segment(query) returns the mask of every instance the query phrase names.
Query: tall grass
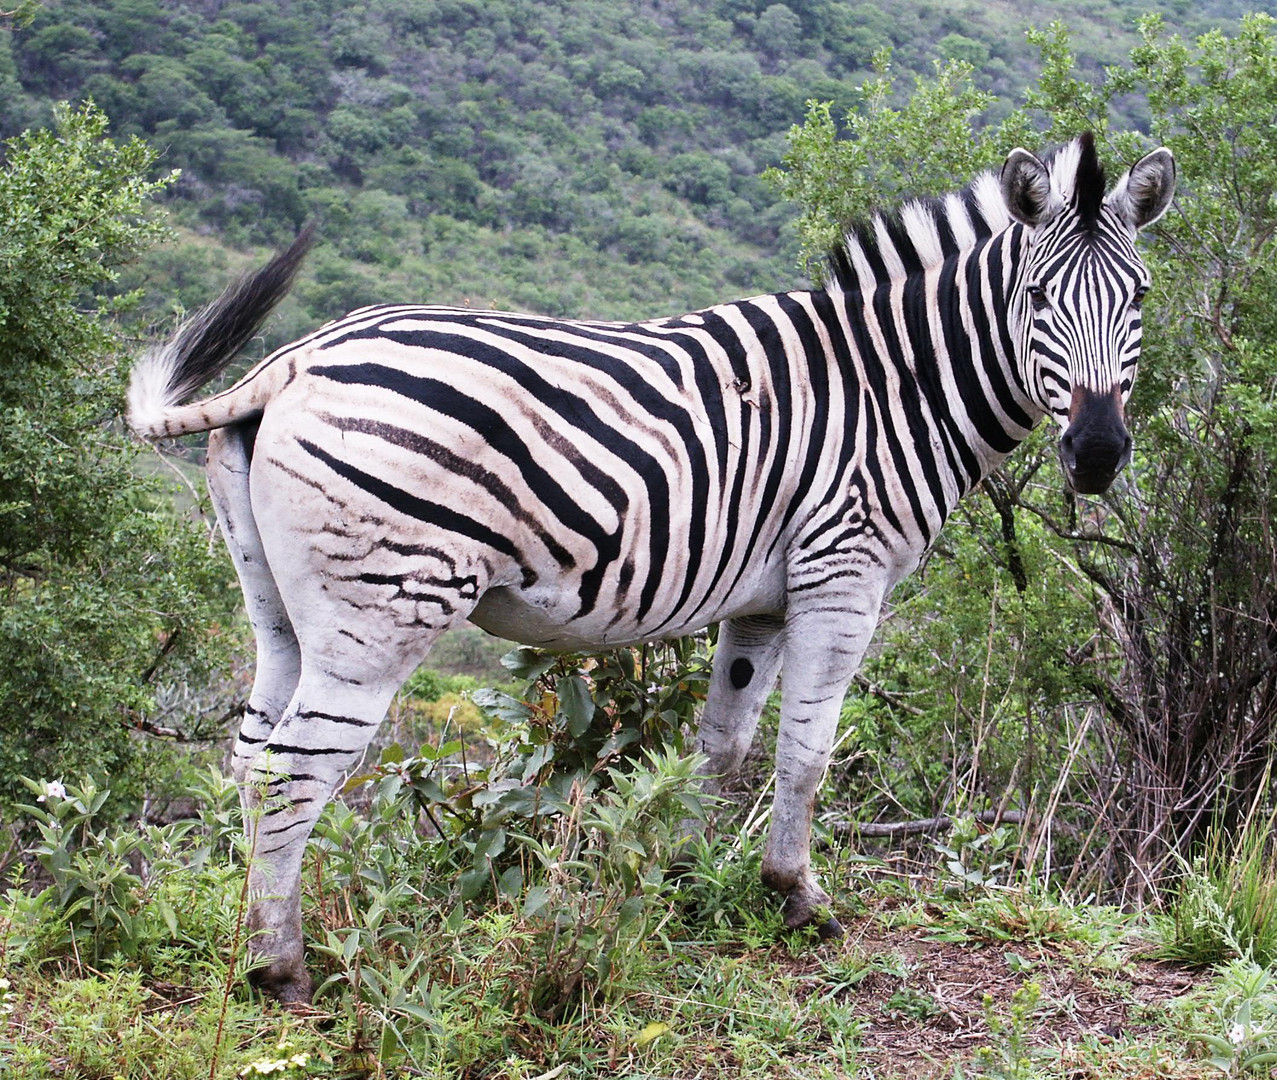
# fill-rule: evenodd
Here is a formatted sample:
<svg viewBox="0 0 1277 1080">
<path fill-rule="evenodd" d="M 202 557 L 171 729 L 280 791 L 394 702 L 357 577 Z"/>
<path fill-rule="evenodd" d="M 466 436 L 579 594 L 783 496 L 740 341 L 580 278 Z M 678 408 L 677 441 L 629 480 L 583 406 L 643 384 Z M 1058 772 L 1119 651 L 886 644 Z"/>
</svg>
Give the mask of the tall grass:
<svg viewBox="0 0 1277 1080">
<path fill-rule="evenodd" d="M 1238 959 L 1249 959 L 1266 966 L 1277 960 L 1277 861 L 1269 841 L 1277 816 L 1277 808 L 1263 815 L 1254 807 L 1239 827 L 1230 830 L 1217 823 L 1210 826 L 1200 850 L 1182 866 L 1183 875 L 1170 907 L 1174 934 L 1165 951 L 1173 958 L 1204 966 Z"/>
</svg>

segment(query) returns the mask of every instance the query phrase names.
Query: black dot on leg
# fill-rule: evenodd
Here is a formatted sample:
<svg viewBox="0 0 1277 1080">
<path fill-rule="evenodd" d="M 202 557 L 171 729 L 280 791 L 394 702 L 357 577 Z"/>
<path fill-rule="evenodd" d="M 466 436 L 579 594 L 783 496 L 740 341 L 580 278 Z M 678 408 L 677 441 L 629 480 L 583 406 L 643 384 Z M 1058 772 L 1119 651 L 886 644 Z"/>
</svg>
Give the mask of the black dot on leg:
<svg viewBox="0 0 1277 1080">
<path fill-rule="evenodd" d="M 750 660 L 742 657 L 733 661 L 729 670 L 730 679 L 733 687 L 738 690 L 745 688 L 753 678 L 754 668 Z"/>
</svg>

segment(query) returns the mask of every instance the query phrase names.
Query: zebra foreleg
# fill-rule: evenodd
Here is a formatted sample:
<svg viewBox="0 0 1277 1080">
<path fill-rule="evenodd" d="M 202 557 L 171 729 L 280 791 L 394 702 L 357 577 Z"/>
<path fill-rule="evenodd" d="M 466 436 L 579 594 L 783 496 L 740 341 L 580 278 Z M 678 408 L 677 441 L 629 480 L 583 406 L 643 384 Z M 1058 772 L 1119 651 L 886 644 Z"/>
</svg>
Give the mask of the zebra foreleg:
<svg viewBox="0 0 1277 1080">
<path fill-rule="evenodd" d="M 818 790 L 828 766 L 844 695 L 877 623 L 881 591 L 871 594 L 822 598 L 806 594 L 798 607 L 792 600 L 787 618 L 781 717 L 776 749 L 776 792 L 762 870 L 763 882 L 785 895 L 785 923 L 792 928 L 815 925 L 823 937 L 839 936 L 843 930 L 830 911 L 830 898 L 818 882 L 810 866 L 810 831 Z"/>
<path fill-rule="evenodd" d="M 724 779 L 735 773 L 748 753 L 760 715 L 780 668 L 783 649 L 784 618 L 778 614 L 725 620 L 720 627 L 707 700 L 698 728 L 698 745 L 706 759 L 701 768 L 703 792 L 710 795 L 718 795 Z"/>
</svg>

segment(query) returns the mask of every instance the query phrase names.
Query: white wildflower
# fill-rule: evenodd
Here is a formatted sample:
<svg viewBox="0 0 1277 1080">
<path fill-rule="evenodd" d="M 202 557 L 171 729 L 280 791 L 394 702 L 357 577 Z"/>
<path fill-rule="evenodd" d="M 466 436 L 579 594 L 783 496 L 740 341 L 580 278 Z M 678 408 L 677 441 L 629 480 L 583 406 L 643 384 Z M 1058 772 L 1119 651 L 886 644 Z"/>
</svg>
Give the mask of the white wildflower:
<svg viewBox="0 0 1277 1080">
<path fill-rule="evenodd" d="M 48 798 L 54 798 L 61 799 L 66 797 L 66 790 L 63 784 L 58 781 L 50 781 L 46 783 L 44 793 L 37 797 L 37 802 L 43 803 Z"/>
<path fill-rule="evenodd" d="M 241 1078 L 270 1075 L 280 1073 L 291 1073 L 295 1070 L 304 1070 L 311 1060 L 311 1052 L 303 1051 L 285 1057 L 293 1047 L 291 1042 L 286 1039 L 281 1039 L 275 1048 L 277 1057 L 260 1059 L 243 1067 L 238 1074 Z"/>
</svg>

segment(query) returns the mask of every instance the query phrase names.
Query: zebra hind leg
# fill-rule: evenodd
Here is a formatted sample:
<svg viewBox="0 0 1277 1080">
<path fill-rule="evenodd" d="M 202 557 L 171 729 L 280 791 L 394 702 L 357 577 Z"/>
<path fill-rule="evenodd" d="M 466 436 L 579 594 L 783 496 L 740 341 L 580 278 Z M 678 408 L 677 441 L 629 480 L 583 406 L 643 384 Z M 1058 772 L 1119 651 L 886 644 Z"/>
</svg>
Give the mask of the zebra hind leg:
<svg viewBox="0 0 1277 1080">
<path fill-rule="evenodd" d="M 251 763 L 242 789 L 248 807 L 247 824 L 249 856 L 249 950 L 253 963 L 248 977 L 254 985 L 285 1003 L 309 1002 L 313 983 L 304 965 L 301 913 L 301 867 L 307 841 L 322 810 L 349 772 L 358 764 L 401 684 L 447 626 L 441 625 L 424 637 L 414 636 L 410 662 L 387 667 L 373 654 L 350 649 L 345 657 L 335 657 L 330 648 L 312 648 L 303 626 L 299 628 L 303 655 L 300 683 L 282 718 Z"/>
<path fill-rule="evenodd" d="M 367 560 L 355 568 L 320 551 L 294 529 L 298 520 L 262 515 L 263 503 L 255 499 L 259 520 L 271 522 L 265 533 L 265 548 L 287 606 L 301 650 L 300 680 L 283 716 L 249 765 L 243 789 L 249 808 L 249 952 L 254 962 L 249 979 L 266 992 L 284 1002 L 308 1002 L 313 986 L 304 964 L 301 913 L 301 867 L 307 840 L 325 804 L 362 757 L 400 686 L 420 663 L 439 636 L 468 617 L 482 589 L 481 572 L 461 556 L 444 556 L 448 541 L 423 542 L 416 554 L 381 564 L 386 572 L 367 572 Z M 465 561 L 467 574 L 456 570 Z"/>
<path fill-rule="evenodd" d="M 281 720 L 251 764 L 242 789 L 248 806 L 249 904 L 247 923 L 251 961 L 249 981 L 283 1003 L 309 1003 L 313 985 L 304 963 L 301 917 L 301 869 L 306 843 L 319 815 L 350 769 L 358 763 L 401 681 L 382 678 L 358 686 L 324 672 L 306 658 L 297 692 Z"/>
<path fill-rule="evenodd" d="M 249 477 L 254 431 L 249 425 L 214 430 L 208 438 L 207 481 L 217 518 L 239 578 L 249 619 L 256 639 L 256 665 L 253 686 L 231 757 L 231 772 L 243 796 L 243 785 L 248 767 L 279 722 L 298 685 L 301 666 L 300 647 L 268 563 L 249 497 Z"/>
</svg>

